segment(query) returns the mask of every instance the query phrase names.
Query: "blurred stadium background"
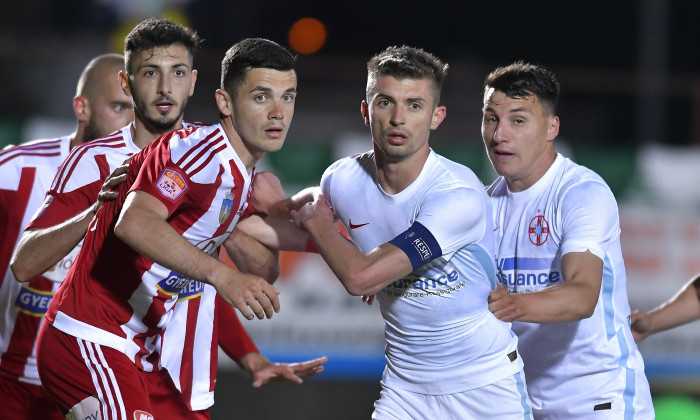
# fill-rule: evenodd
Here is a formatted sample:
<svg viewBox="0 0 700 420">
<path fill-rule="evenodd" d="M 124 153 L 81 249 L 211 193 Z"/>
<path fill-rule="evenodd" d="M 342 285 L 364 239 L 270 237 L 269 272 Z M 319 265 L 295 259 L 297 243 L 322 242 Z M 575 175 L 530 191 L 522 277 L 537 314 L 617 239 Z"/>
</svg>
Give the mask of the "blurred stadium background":
<svg viewBox="0 0 700 420">
<path fill-rule="evenodd" d="M 216 114 L 212 95 L 218 86 L 220 58 L 229 46 L 243 37 L 266 37 L 288 46 L 298 52 L 299 93 L 294 121 L 283 151 L 265 157 L 257 169 L 274 171 L 290 193 L 317 182 L 324 168 L 336 158 L 371 148 L 369 134 L 358 113 L 364 93 L 366 59 L 387 46 L 405 44 L 424 48 L 451 63 L 442 98 L 449 116 L 432 137 L 433 149 L 472 168 L 487 185 L 495 178 L 480 140 L 481 85 L 490 69 L 519 59 L 544 64 L 558 74 L 563 89 L 558 111 L 562 122 L 558 150 L 601 174 L 615 192 L 620 207 L 631 307 L 648 309 L 665 300 L 700 269 L 700 71 L 698 18 L 700 3 L 677 0 L 560 1 L 438 2 L 359 0 L 348 2 L 308 1 L 301 4 L 289 1 L 242 2 L 214 0 L 26 0 L 4 5 L 0 20 L 0 146 L 68 133 L 75 127 L 71 104 L 78 75 L 92 55 L 122 51 L 124 35 L 138 22 L 147 16 L 165 16 L 194 28 L 206 41 L 194 64 L 199 71 L 198 85 L 184 118 L 211 123 Z M 302 385 L 276 384 L 253 390 L 247 377 L 222 353 L 214 419 L 348 419 L 369 418 L 383 367 L 383 325 L 376 306 L 370 308 L 346 294 L 319 257 L 299 254 L 282 255 L 282 312 L 271 320 L 244 323 L 264 353 L 274 361 L 298 361 L 327 354 L 331 359 L 325 372 Z M 700 330 L 696 323 L 655 336 L 641 343 L 659 419 L 700 419 Z"/>
</svg>

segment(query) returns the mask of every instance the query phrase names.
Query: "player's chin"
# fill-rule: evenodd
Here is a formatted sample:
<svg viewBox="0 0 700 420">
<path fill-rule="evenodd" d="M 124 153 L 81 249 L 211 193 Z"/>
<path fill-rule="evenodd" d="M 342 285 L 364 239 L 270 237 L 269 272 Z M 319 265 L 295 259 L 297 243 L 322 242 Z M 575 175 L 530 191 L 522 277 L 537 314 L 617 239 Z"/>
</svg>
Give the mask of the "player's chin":
<svg viewBox="0 0 700 420">
<path fill-rule="evenodd" d="M 261 148 L 261 150 L 267 153 L 268 152 L 275 152 L 280 150 L 284 144 L 285 140 L 285 139 L 284 135 L 283 137 L 275 139 L 269 139 L 262 143 Z"/>
</svg>

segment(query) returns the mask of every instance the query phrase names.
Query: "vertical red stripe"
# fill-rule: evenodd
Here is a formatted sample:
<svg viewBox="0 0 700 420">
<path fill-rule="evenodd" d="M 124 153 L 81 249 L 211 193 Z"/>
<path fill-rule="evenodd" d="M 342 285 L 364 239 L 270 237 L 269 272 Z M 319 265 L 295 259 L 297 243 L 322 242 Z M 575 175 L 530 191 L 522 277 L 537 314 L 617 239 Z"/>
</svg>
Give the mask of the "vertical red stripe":
<svg viewBox="0 0 700 420">
<path fill-rule="evenodd" d="M 210 351 L 210 380 L 209 391 L 213 392 L 215 389 L 217 375 L 218 361 L 218 336 L 219 338 L 218 330 L 219 332 L 218 323 L 218 310 L 216 309 L 218 304 L 217 300 L 221 299 L 217 293 L 214 304 L 215 306 L 213 321 L 212 334 L 212 339 Z"/>
<path fill-rule="evenodd" d="M 191 406 L 190 402 L 192 395 L 193 371 L 194 346 L 195 342 L 195 333 L 200 305 L 201 301 L 201 297 L 196 297 L 186 301 L 188 308 L 187 312 L 186 331 L 184 342 L 184 347 L 182 353 L 182 359 L 180 371 L 180 382 L 181 392 L 188 407 L 191 411 Z M 186 302 L 180 302 L 177 304 L 182 304 Z"/>
<path fill-rule="evenodd" d="M 3 284 L 4 276 L 8 269 L 12 253 L 17 243 L 22 227 L 22 221 L 26 212 L 36 174 L 36 168 L 24 167 L 21 172 L 17 191 L 0 189 L 0 224 L 3 228 L 3 232 L 0 236 L 0 274 L 2 274 L 3 278 L 0 278 L 0 285 Z"/>
<path fill-rule="evenodd" d="M 24 376 L 24 371 L 28 358 L 32 355 L 43 317 L 18 312 L 16 320 L 7 348 L 0 361 L 0 372 L 6 377 L 11 377 L 14 379 L 18 379 Z M 53 287 L 53 282 L 40 276 L 39 278 L 31 282 L 28 286 L 34 289 L 44 291 L 51 291 Z"/>
</svg>

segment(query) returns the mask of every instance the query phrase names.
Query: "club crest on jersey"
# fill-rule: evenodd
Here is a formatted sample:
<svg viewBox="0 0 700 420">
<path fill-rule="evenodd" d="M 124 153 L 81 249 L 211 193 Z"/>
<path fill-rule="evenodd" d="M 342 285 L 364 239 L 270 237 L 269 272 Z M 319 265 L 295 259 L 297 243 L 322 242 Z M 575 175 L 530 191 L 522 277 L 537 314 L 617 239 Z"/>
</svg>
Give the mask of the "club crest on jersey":
<svg viewBox="0 0 700 420">
<path fill-rule="evenodd" d="M 162 195 L 171 200 L 175 201 L 188 187 L 187 183 L 185 182 L 184 177 L 174 170 L 166 168 L 158 180 L 156 186 L 158 190 Z"/>
<path fill-rule="evenodd" d="M 538 215 L 533 218 L 530 222 L 528 229 L 529 238 L 532 243 L 537 246 L 543 245 L 547 241 L 550 232 L 548 223 L 543 215 Z"/>
<path fill-rule="evenodd" d="M 221 206 L 219 217 L 219 223 L 222 224 L 226 221 L 230 214 L 233 206 L 234 196 L 231 192 L 227 192 Z"/>
<path fill-rule="evenodd" d="M 134 420 L 154 420 L 154 419 L 153 415 L 147 412 L 140 410 L 136 410 L 133 412 L 134 418 Z"/>
</svg>

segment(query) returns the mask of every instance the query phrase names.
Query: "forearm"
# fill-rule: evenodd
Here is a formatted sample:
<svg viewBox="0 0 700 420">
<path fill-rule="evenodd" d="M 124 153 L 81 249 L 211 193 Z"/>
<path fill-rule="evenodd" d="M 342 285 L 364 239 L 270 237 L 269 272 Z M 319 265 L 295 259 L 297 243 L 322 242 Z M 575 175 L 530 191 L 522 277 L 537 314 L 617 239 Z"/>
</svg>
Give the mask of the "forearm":
<svg viewBox="0 0 700 420">
<path fill-rule="evenodd" d="M 350 241 L 338 233 L 335 225 L 327 221 L 319 219 L 313 219 L 306 222 L 304 226 L 310 234 L 319 253 L 349 293 L 356 296 L 369 295 L 376 293 L 392 281 L 399 277 L 392 274 L 382 272 L 381 267 L 388 266 L 389 262 L 382 264 L 374 264 L 381 255 L 378 249 L 368 254 L 363 253 Z"/>
<path fill-rule="evenodd" d="M 586 285 L 573 283 L 557 285 L 538 292 L 515 294 L 511 295 L 518 309 L 514 320 L 525 322 L 542 323 L 552 323 L 577 321 L 592 316 L 597 302 L 597 293 Z"/>
<path fill-rule="evenodd" d="M 673 298 L 656 308 L 648 312 L 651 324 L 649 333 L 654 333 L 662 331 L 700 319 L 700 297 L 697 289 L 696 283 L 700 283 L 700 276 L 688 282 Z"/>
<path fill-rule="evenodd" d="M 271 249 L 242 231 L 236 227 L 223 244 L 229 256 L 239 270 L 239 271 L 259 276 L 265 279 L 272 284 L 276 281 L 279 275 L 278 251 Z"/>
<path fill-rule="evenodd" d="M 115 228 L 115 235 L 136 251 L 149 259 L 182 275 L 192 279 L 217 286 L 214 279 L 220 278 L 220 272 L 225 271 L 228 267 L 217 259 L 203 252 L 187 241 L 161 217 L 155 213 L 143 212 L 123 211 Z"/>
<path fill-rule="evenodd" d="M 12 270 L 17 280 L 21 282 L 28 282 L 33 280 L 50 269 L 70 252 L 83 239 L 93 216 L 92 207 L 87 209 L 70 219 L 58 225 L 49 228 L 39 229 L 30 229 L 26 230 L 14 252 L 11 263 Z"/>
<path fill-rule="evenodd" d="M 301 252 L 305 250 L 309 237 L 308 233 L 297 226 L 290 219 L 275 217 L 269 217 L 263 218 L 258 215 L 252 215 L 238 222 L 237 229 L 271 249 L 288 251 Z"/>
<path fill-rule="evenodd" d="M 515 320 L 526 322 L 549 323 L 577 321 L 592 316 L 596 308 L 601 287 L 603 268 L 603 261 L 589 251 L 584 252 L 571 252 L 562 256 L 561 262 L 563 282 L 559 284 L 534 293 L 526 293 L 513 295 L 516 309 Z"/>
<path fill-rule="evenodd" d="M 272 363 L 266 357 L 258 352 L 250 352 L 244 356 L 241 360 L 240 366 L 247 372 L 253 376 L 256 372 L 270 365 Z"/>
</svg>

